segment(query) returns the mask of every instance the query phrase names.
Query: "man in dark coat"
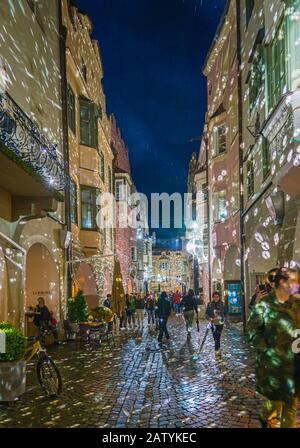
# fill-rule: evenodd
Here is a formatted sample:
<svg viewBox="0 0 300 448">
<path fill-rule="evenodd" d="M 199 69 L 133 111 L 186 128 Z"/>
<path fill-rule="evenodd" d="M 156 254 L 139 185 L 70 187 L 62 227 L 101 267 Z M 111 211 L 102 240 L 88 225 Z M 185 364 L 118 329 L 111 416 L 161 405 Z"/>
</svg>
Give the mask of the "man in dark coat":
<svg viewBox="0 0 300 448">
<path fill-rule="evenodd" d="M 206 318 L 211 322 L 212 326 L 212 332 L 215 343 L 215 353 L 217 356 L 221 354 L 220 348 L 221 346 L 221 337 L 226 317 L 226 307 L 225 303 L 221 299 L 220 295 L 217 291 L 213 293 L 213 300 L 209 304 L 206 311 Z"/>
<path fill-rule="evenodd" d="M 58 334 L 57 330 L 55 326 L 51 324 L 51 316 L 50 312 L 48 308 L 45 304 L 45 301 L 43 297 L 39 297 L 38 300 L 38 304 L 36 308 L 35 307 L 35 312 L 39 313 L 34 319 L 34 323 L 39 329 L 40 336 L 42 336 L 43 332 L 48 330 L 52 332 L 55 342 L 56 343 L 58 343 Z M 44 335 L 43 338 L 44 340 Z"/>
<path fill-rule="evenodd" d="M 198 321 L 198 309 L 194 294 L 194 290 L 190 289 L 187 296 L 183 297 L 183 298 L 180 304 L 181 309 L 182 309 L 186 324 L 187 338 L 189 339 L 191 338 L 191 334 L 194 316 L 195 313 Z"/>
<path fill-rule="evenodd" d="M 300 386 L 299 382 L 300 364 L 299 355 L 294 352 L 294 343 L 297 336 L 296 330 L 300 328 L 300 299 L 297 295 L 299 284 L 297 271 L 281 267 L 275 277 L 275 289 L 258 303 L 253 310 L 248 321 L 248 333 L 250 342 L 255 346 L 257 352 L 256 361 L 256 369 L 257 391 L 267 398 L 260 416 L 261 426 L 268 427 L 271 417 L 275 411 L 281 411 L 281 427 L 288 428 L 295 427 L 297 408 L 297 401 L 300 397 Z"/>
<path fill-rule="evenodd" d="M 171 313 L 171 305 L 167 298 L 167 296 L 166 292 L 162 292 L 162 293 L 156 304 L 157 308 L 157 312 L 159 319 L 159 331 L 158 342 L 162 342 L 163 334 L 165 334 L 166 338 L 170 340 L 170 337 L 167 328 L 167 322 L 169 317 Z"/>
</svg>

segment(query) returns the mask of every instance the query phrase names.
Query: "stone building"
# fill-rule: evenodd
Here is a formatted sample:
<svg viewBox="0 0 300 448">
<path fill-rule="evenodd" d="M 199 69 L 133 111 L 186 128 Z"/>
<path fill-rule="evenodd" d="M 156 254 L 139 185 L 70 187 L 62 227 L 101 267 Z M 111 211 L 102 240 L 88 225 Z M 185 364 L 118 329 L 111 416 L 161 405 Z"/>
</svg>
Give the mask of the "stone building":
<svg viewBox="0 0 300 448">
<path fill-rule="evenodd" d="M 192 285 L 192 277 L 193 273 L 192 270 L 191 255 L 184 251 L 169 251 L 154 249 L 152 255 L 152 274 L 150 284 L 150 292 L 160 292 L 164 291 L 169 292 L 173 292 L 178 291 L 184 294 Z"/>
<path fill-rule="evenodd" d="M 64 153 L 62 132 L 60 27 L 59 2 L 42 0 L 38 2 L 30 1 L 14 2 L 3 0 L 1 4 L 0 30 L 0 164 L 1 168 L 0 185 L 0 320 L 7 320 L 24 328 L 25 324 L 25 312 L 29 305 L 36 305 L 38 296 L 43 296 L 49 309 L 53 311 L 58 321 L 63 320 L 65 313 L 65 231 L 63 202 L 66 177 L 64 171 Z"/>
<path fill-rule="evenodd" d="M 241 3 L 241 42 L 242 48 L 241 59 L 242 69 L 241 73 L 243 109 L 242 117 L 243 133 L 244 210 L 243 215 L 245 282 L 247 304 L 256 285 L 262 282 L 265 272 L 278 265 L 300 266 L 300 204 L 299 200 L 300 190 L 300 157 L 299 153 L 300 133 L 300 63 L 299 52 L 300 30 L 300 0 L 267 0 L 263 2 L 252 2 L 244 0 Z"/>
<path fill-rule="evenodd" d="M 300 269 L 300 185 L 299 181 L 300 169 L 300 116 L 299 112 L 300 90 L 300 65 L 299 52 L 300 30 L 300 0 L 268 0 L 261 2 L 250 0 L 228 1 L 217 34 L 206 61 L 204 71 L 208 78 L 208 110 L 199 159 L 207 153 L 209 215 L 208 220 L 210 230 L 209 273 L 210 290 L 218 288 L 239 305 L 238 281 L 242 278 L 242 292 L 245 318 L 247 317 L 249 301 L 256 285 L 264 281 L 266 272 L 276 266 L 283 265 Z"/>
<path fill-rule="evenodd" d="M 229 299 L 229 313 L 242 313 L 240 274 L 240 224 L 239 183 L 240 179 L 239 160 L 238 82 L 237 27 L 236 0 L 228 1 L 228 2 L 210 50 L 207 56 L 203 71 L 207 78 L 208 98 L 208 108 L 206 116 L 206 129 L 205 136 L 207 147 L 208 191 L 210 212 L 209 241 L 211 280 L 211 290 L 217 290 Z"/>
<path fill-rule="evenodd" d="M 84 292 L 89 306 L 94 306 L 99 303 L 99 299 L 104 297 L 112 290 L 115 244 L 115 232 L 113 226 L 101 226 L 97 217 L 100 208 L 101 194 L 108 192 L 113 193 L 114 188 L 113 173 L 113 162 L 114 156 L 111 147 L 111 123 L 106 111 L 106 99 L 102 84 L 103 76 L 103 68 L 100 50 L 98 42 L 91 37 L 93 27 L 90 18 L 72 5 L 67 0 L 63 0 L 63 22 L 67 30 L 66 49 L 68 109 L 68 123 L 70 175 L 70 210 L 72 230 L 72 266 L 73 296 L 79 288 Z"/>
<path fill-rule="evenodd" d="M 117 209 L 116 236 L 116 253 L 120 262 L 123 284 L 125 293 L 129 293 L 136 292 L 138 287 L 137 282 L 136 256 L 137 236 L 137 230 L 130 226 L 127 219 L 133 212 L 133 205 L 130 201 L 130 196 L 136 190 L 131 175 L 131 169 L 128 150 L 117 125 L 115 117 L 111 115 L 111 145 L 115 156 L 114 167 L 116 205 Z"/>
</svg>

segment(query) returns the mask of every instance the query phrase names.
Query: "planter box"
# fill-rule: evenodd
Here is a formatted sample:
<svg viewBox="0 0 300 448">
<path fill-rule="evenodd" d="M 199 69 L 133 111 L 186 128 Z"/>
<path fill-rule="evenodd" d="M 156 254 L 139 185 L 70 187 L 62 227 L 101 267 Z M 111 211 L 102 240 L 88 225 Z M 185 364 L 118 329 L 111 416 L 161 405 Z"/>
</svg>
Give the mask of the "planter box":
<svg viewBox="0 0 300 448">
<path fill-rule="evenodd" d="M 0 402 L 8 402 L 13 401 L 25 393 L 26 383 L 26 362 L 22 360 L 15 362 L 0 362 Z"/>
</svg>

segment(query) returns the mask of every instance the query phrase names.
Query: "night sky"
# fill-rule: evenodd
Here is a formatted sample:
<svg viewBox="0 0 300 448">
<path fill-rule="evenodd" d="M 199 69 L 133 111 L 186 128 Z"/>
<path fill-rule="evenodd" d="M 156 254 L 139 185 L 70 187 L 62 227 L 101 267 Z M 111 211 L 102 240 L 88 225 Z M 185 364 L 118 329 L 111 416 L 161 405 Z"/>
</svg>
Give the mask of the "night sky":
<svg viewBox="0 0 300 448">
<path fill-rule="evenodd" d="M 107 112 L 114 113 L 126 144 L 129 148 L 133 177 L 138 191 L 149 195 L 153 192 L 184 193 L 187 188 L 187 175 L 188 165 L 192 152 L 199 149 L 199 143 L 189 144 L 190 138 L 201 135 L 203 129 L 207 98 L 206 89 L 206 80 L 202 73 L 202 67 L 216 31 L 226 0 L 77 0 L 78 6 L 91 17 L 94 25 L 93 37 L 99 40 L 104 66 L 104 85 L 107 101 Z M 175 232 L 160 231 L 159 237 L 174 236 Z"/>
</svg>

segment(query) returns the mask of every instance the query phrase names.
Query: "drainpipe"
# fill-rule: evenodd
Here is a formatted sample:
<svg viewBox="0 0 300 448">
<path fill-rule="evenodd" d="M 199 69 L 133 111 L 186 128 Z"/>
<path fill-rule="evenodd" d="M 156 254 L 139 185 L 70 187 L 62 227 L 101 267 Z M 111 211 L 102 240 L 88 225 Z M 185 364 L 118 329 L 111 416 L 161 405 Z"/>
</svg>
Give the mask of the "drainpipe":
<svg viewBox="0 0 300 448">
<path fill-rule="evenodd" d="M 243 109 L 242 86 L 241 70 L 242 64 L 241 35 L 241 4 L 240 0 L 236 0 L 237 36 L 237 50 L 238 72 L 238 117 L 239 125 L 238 123 L 239 155 L 239 188 L 240 210 L 240 263 L 241 285 L 241 299 L 244 331 L 246 331 L 246 308 L 245 285 L 245 277 L 244 254 L 244 221 L 243 217 L 244 205 L 244 186 L 243 163 Z"/>
<path fill-rule="evenodd" d="M 67 28 L 63 25 L 62 8 L 62 0 L 58 0 L 59 29 L 60 49 L 60 62 L 61 84 L 62 115 L 63 145 L 64 165 L 65 167 L 66 183 L 64 192 L 65 196 L 65 216 L 66 230 L 71 233 L 70 194 L 70 180 L 69 157 L 68 130 L 67 105 L 67 76 L 66 53 L 66 48 Z M 72 245 L 71 240 L 67 249 L 65 249 L 65 253 L 67 269 L 67 297 L 71 297 L 72 293 L 72 265 L 71 261 Z"/>
</svg>

